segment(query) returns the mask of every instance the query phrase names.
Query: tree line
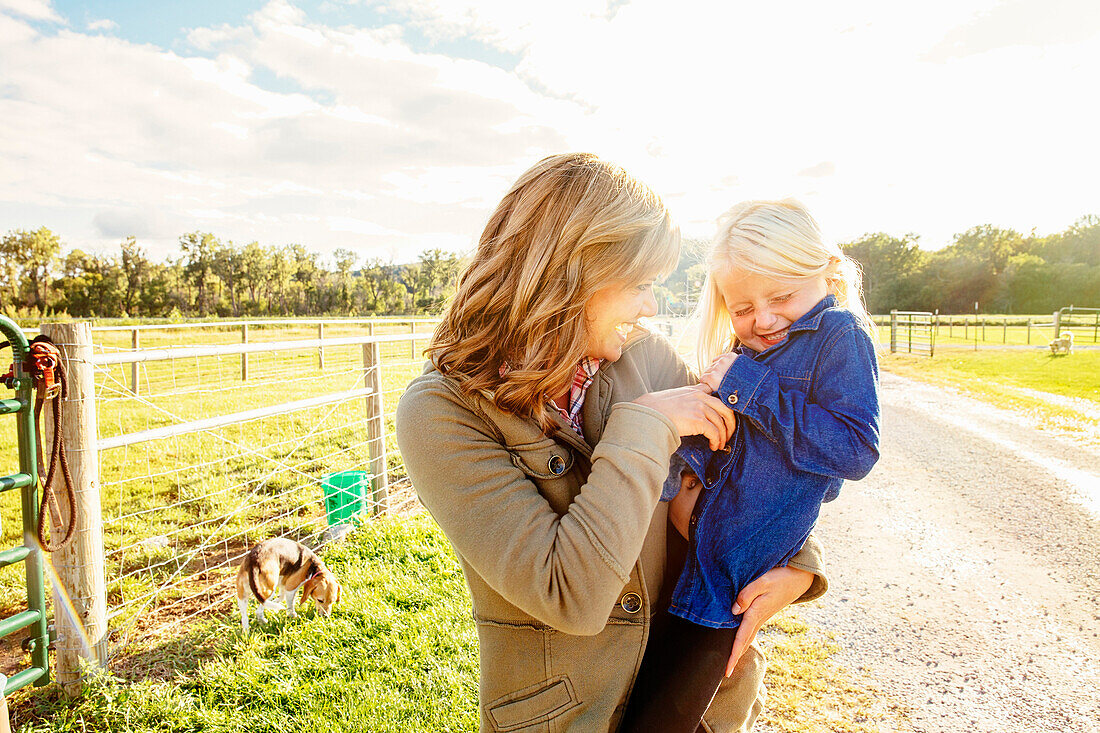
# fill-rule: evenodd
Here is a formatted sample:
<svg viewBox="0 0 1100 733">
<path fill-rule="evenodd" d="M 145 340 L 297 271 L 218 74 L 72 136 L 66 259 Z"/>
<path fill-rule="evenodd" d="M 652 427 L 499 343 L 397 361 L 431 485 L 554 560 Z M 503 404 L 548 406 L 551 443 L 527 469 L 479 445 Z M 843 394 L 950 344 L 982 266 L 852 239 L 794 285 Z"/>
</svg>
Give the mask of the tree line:
<svg viewBox="0 0 1100 733">
<path fill-rule="evenodd" d="M 64 255 L 59 237 L 44 227 L 33 231 L 13 230 L 0 239 L 0 305 L 8 315 L 65 314 L 75 317 L 224 317 L 338 315 L 410 315 L 439 313 L 454 290 L 460 266 L 460 255 L 436 249 L 422 253 L 415 263 L 396 264 L 361 258 L 349 249 L 335 249 L 329 264 L 300 244 L 273 246 L 253 242 L 240 246 L 205 232 L 190 232 L 179 237 L 179 255 L 155 262 L 133 237 L 125 238 L 115 254 L 88 253 L 76 248 Z"/>
<path fill-rule="evenodd" d="M 982 313 L 1030 314 L 1050 313 L 1064 306 L 1100 307 L 1100 216 L 1084 216 L 1063 231 L 1042 237 L 987 225 L 974 227 L 955 235 L 951 244 L 936 251 L 921 250 L 915 234 L 898 237 L 882 233 L 870 234 L 843 246 L 843 250 L 863 265 L 866 300 L 872 313 L 885 313 L 891 309 L 953 313 L 973 312 L 975 301 Z"/>
<path fill-rule="evenodd" d="M 125 239 L 114 254 L 87 253 L 77 248 L 62 255 L 63 242 L 44 226 L 34 231 L 12 230 L 0 239 L 0 308 L 10 316 L 65 314 L 75 317 L 187 317 L 436 315 L 453 295 L 463 255 L 436 249 L 422 253 L 414 263 L 396 264 L 361 258 L 350 249 L 336 249 L 329 262 L 300 244 L 273 246 L 254 242 L 241 246 L 198 230 L 180 236 L 178 255 L 155 262 L 133 236 Z M 984 313 L 1048 313 L 1066 305 L 1100 307 L 1100 216 L 1084 216 L 1063 231 L 1042 237 L 984 224 L 955 235 L 948 246 L 932 251 L 921 249 L 917 235 L 868 234 L 841 247 L 863 266 L 866 301 L 873 314 L 899 310 L 938 310 L 942 313 L 973 312 L 975 301 Z M 700 257 L 707 243 L 688 240 L 678 267 L 656 290 L 663 312 L 685 313 L 697 297 L 707 270 Z"/>
<path fill-rule="evenodd" d="M 840 244 L 842 250 L 862 265 L 867 306 L 872 313 L 883 314 L 891 310 L 938 311 L 945 314 L 973 313 L 975 301 L 981 313 L 1029 314 L 1050 313 L 1064 306 L 1100 307 L 1100 216 L 1084 216 L 1063 231 L 1045 237 L 987 225 L 973 227 L 954 236 L 948 246 L 931 251 L 920 248 L 917 234 L 897 236 L 881 232 L 867 234 L 853 241 Z M 673 312 L 685 312 L 700 290 L 707 270 L 701 261 L 707 242 L 689 241 L 676 271 L 657 289 Z"/>
</svg>

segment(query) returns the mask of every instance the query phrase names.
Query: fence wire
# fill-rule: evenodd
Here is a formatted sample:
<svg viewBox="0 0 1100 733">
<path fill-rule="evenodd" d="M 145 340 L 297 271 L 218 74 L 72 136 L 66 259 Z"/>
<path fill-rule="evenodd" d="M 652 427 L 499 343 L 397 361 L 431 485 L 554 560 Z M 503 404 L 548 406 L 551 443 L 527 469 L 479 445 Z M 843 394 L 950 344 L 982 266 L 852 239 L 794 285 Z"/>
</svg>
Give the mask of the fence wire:
<svg viewBox="0 0 1100 733">
<path fill-rule="evenodd" d="M 363 471 L 376 486 L 381 477 L 371 472 L 371 456 L 384 440 L 389 497 L 383 506 L 367 490 L 361 517 L 408 511 L 416 505 L 393 435 L 393 411 L 407 382 L 420 371 L 432 323 L 419 323 L 415 348 L 408 342 L 380 343 L 385 434 L 370 441 L 367 406 L 362 396 L 214 428 L 100 451 L 101 493 L 111 659 L 200 615 L 233 608 L 235 569 L 252 544 L 271 537 L 288 537 L 318 550 L 329 538 L 323 486 L 326 478 L 344 471 Z M 96 401 L 101 439 L 362 388 L 372 374 L 365 370 L 361 345 L 302 350 L 164 361 L 96 367 Z M 240 343 L 240 331 L 227 332 L 214 325 L 209 329 L 140 332 L 141 349 Z M 250 328 L 249 342 L 316 339 L 316 328 L 294 326 Z M 97 333 L 96 353 L 132 351 L 130 333 Z M 364 325 L 326 326 L 324 338 L 368 335 Z M 375 325 L 373 335 L 411 333 L 407 323 Z M 242 359 L 247 359 L 247 380 L 243 379 Z"/>
</svg>

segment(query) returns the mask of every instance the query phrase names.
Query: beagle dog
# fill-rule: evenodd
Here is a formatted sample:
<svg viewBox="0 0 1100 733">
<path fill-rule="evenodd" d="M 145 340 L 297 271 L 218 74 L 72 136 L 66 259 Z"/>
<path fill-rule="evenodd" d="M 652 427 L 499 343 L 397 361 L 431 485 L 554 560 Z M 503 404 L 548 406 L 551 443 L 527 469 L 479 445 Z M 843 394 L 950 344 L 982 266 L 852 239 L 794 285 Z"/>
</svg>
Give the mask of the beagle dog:
<svg viewBox="0 0 1100 733">
<path fill-rule="evenodd" d="M 285 538 L 276 538 L 263 541 L 253 546 L 240 566 L 236 580 L 236 589 L 243 633 L 249 631 L 248 610 L 248 595 L 253 595 L 259 603 L 256 612 L 257 622 L 265 623 L 264 609 L 278 610 L 286 606 L 289 617 L 297 617 L 294 606 L 296 593 L 302 588 L 302 604 L 311 598 L 324 616 L 329 616 L 333 604 L 340 600 L 341 587 L 334 575 L 317 555 L 301 544 Z M 283 605 L 274 599 L 276 588 L 282 588 Z"/>
</svg>

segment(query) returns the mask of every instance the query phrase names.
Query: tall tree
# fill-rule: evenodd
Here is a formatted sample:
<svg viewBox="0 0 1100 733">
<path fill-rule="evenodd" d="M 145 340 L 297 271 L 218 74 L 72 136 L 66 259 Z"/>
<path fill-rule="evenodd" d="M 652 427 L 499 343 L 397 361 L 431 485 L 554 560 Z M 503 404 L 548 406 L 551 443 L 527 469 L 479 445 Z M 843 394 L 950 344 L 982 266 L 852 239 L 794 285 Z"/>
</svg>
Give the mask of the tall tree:
<svg viewBox="0 0 1100 733">
<path fill-rule="evenodd" d="M 894 308 L 911 308 L 912 292 L 916 290 L 912 282 L 926 260 L 926 255 L 919 247 L 917 235 L 912 234 L 896 237 L 880 232 L 868 234 L 853 242 L 842 245 L 844 252 L 860 263 L 863 273 L 863 283 L 866 303 L 871 312 L 881 312 Z"/>
<path fill-rule="evenodd" d="M 211 284 L 213 273 L 215 254 L 221 244 L 213 234 L 195 231 L 181 236 L 179 240 L 180 248 L 185 260 L 184 269 L 185 276 L 195 285 L 197 296 L 195 305 L 200 316 L 209 315 L 210 310 L 208 290 Z"/>
<path fill-rule="evenodd" d="M 238 294 L 241 284 L 244 266 L 242 251 L 230 241 L 224 244 L 219 244 L 214 253 L 212 268 L 214 272 L 229 291 L 231 310 L 234 316 L 240 316 L 240 305 Z"/>
<path fill-rule="evenodd" d="M 340 291 L 338 299 L 342 310 L 346 314 L 350 309 L 350 291 L 351 271 L 358 259 L 358 254 L 348 249 L 338 248 L 332 253 L 339 277 L 339 285 Z"/>
<path fill-rule="evenodd" d="M 126 314 L 135 315 L 135 306 L 140 302 L 138 298 L 149 279 L 152 264 L 149 260 L 145 251 L 137 243 L 135 237 L 126 237 L 121 244 L 121 265 L 124 282 L 124 289 L 122 299 L 122 304 Z"/>
<path fill-rule="evenodd" d="M 8 266 L 5 278 L 10 278 L 10 269 L 13 265 L 20 283 L 13 293 L 16 299 L 22 299 L 24 305 L 37 308 L 44 311 L 47 307 L 49 278 L 51 269 L 60 252 L 61 244 L 59 237 L 45 226 L 33 231 L 17 230 L 10 232 L 0 240 L 0 252 Z"/>
</svg>

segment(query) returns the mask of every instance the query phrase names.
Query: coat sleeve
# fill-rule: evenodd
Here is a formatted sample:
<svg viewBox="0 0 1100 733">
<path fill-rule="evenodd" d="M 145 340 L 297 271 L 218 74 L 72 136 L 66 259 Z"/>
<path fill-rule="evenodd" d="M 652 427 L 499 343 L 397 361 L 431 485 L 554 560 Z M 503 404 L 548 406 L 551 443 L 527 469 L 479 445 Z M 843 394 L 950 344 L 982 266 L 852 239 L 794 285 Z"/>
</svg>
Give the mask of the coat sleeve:
<svg viewBox="0 0 1100 733">
<path fill-rule="evenodd" d="M 609 614 L 640 553 L 668 467 L 669 457 L 679 441 L 673 424 L 657 411 L 630 402 L 615 405 L 593 456 L 589 478 L 563 517 L 553 510 L 532 481 L 516 465 L 489 425 L 437 379 L 415 381 L 400 400 L 396 415 L 397 440 L 416 493 L 466 562 L 500 595 L 526 613 L 563 632 L 580 635 L 596 634 L 605 627 Z"/>
<path fill-rule="evenodd" d="M 732 405 L 734 411 L 750 420 L 771 440 L 781 448 L 793 466 L 802 471 L 851 480 L 862 479 L 879 459 L 878 369 L 873 342 L 857 325 L 849 325 L 831 334 L 813 376 L 813 389 L 809 395 L 796 388 L 784 388 L 777 374 L 766 365 L 745 357 L 737 358 L 726 373 L 718 395 Z"/>
</svg>

